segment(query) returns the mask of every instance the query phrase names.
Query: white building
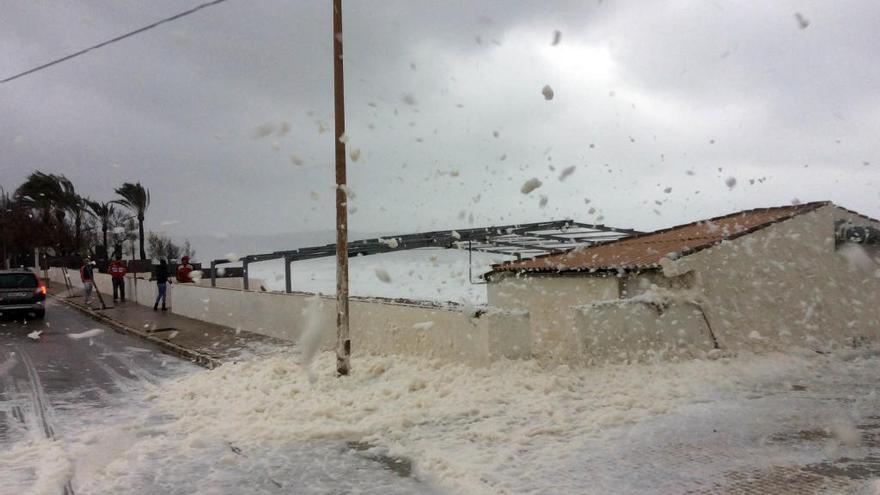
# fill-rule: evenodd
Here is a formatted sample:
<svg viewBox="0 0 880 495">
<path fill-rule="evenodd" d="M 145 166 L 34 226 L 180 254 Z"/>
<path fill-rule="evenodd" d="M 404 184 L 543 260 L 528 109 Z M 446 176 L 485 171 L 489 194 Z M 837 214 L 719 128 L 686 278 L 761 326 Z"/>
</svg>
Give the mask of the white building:
<svg viewBox="0 0 880 495">
<path fill-rule="evenodd" d="M 489 307 L 528 311 L 532 353 L 540 360 L 594 363 L 599 362 L 692 357 L 722 351 L 777 349 L 799 346 L 820 350 L 834 347 L 858 345 L 862 340 L 880 338 L 880 222 L 827 202 L 750 210 L 610 242 L 567 253 L 496 265 L 487 275 Z"/>
</svg>

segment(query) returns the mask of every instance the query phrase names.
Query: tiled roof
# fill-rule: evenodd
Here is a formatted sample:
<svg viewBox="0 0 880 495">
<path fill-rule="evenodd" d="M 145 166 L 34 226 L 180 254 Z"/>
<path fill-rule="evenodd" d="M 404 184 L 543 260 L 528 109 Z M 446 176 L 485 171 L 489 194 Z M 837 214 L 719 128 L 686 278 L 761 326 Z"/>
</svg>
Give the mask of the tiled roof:
<svg viewBox="0 0 880 495">
<path fill-rule="evenodd" d="M 493 266 L 493 272 L 509 271 L 522 272 L 555 272 L 618 269 L 642 269 L 658 267 L 661 259 L 668 256 L 683 256 L 714 245 L 724 240 L 731 239 L 756 231 L 774 223 L 814 210 L 829 203 L 824 201 L 796 205 L 748 210 L 627 238 L 561 254 L 538 257 L 530 260 L 509 262 Z"/>
</svg>

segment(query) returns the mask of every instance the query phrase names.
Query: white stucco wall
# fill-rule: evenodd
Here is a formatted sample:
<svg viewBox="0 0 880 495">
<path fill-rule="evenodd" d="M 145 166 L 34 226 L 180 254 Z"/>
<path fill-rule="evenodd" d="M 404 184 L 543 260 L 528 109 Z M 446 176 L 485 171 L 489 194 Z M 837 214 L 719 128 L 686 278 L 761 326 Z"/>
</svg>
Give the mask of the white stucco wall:
<svg viewBox="0 0 880 495">
<path fill-rule="evenodd" d="M 531 332 L 527 312 L 490 309 L 475 317 L 465 308 L 396 303 L 379 300 L 352 299 L 350 303 L 352 347 L 356 353 L 407 354 L 479 365 L 501 358 L 514 359 L 531 357 Z M 293 341 L 297 340 L 310 324 L 319 326 L 325 350 L 332 349 L 335 343 L 336 328 L 335 299 L 298 293 L 292 294 L 205 287 L 201 284 L 172 284 L 168 286 L 168 300 L 172 312 L 195 319 Z M 143 274 L 144 278 L 127 277 L 127 296 L 130 301 L 149 306 L 153 305 L 157 291 L 155 282 L 148 280 L 149 274 Z M 96 274 L 96 285 L 105 294 L 112 294 L 112 285 L 109 274 Z M 51 281 L 64 283 L 61 268 L 51 268 L 48 273 Z M 82 287 L 78 272 L 69 270 L 71 281 L 75 287 Z"/>
<path fill-rule="evenodd" d="M 350 303 L 351 318 L 350 327 L 352 346 L 355 352 L 408 354 L 480 365 L 499 358 L 521 358 L 530 356 L 531 346 L 527 314 L 495 310 L 474 318 L 459 308 L 352 299 Z M 172 312 L 188 317 L 296 342 L 311 324 L 319 327 L 325 349 L 331 349 L 335 343 L 336 327 L 336 299 L 296 293 L 260 292 L 177 284 Z"/>
<path fill-rule="evenodd" d="M 784 348 L 793 345 L 803 345 L 822 348 L 853 344 L 854 339 L 880 339 L 880 280 L 873 271 L 854 266 L 835 246 L 834 225 L 835 218 L 850 217 L 858 225 L 873 224 L 868 220 L 830 205 L 770 226 L 758 231 L 680 259 L 668 270 L 682 273 L 692 269 L 696 276 L 695 290 L 722 349 L 745 349 Z"/>
<path fill-rule="evenodd" d="M 533 355 L 541 361 L 569 361 L 577 359 L 578 345 L 577 326 L 574 319 L 575 313 L 572 308 L 594 302 L 619 298 L 619 280 L 613 276 L 592 276 L 528 275 L 526 276 L 507 276 L 489 283 L 487 288 L 489 307 L 528 311 L 531 330 Z"/>
<path fill-rule="evenodd" d="M 149 280 L 149 274 L 138 274 L 138 276 L 126 276 L 126 292 L 127 298 L 141 304 L 151 306 L 154 304 L 157 293 L 157 286 L 155 282 Z M 169 303 L 172 301 L 173 288 L 169 287 L 166 297 Z"/>
<path fill-rule="evenodd" d="M 56 267 L 50 267 L 48 270 L 48 277 L 50 281 L 54 283 L 65 284 L 62 268 Z M 78 270 L 67 270 L 71 284 L 75 287 L 82 287 L 82 282 L 81 282 Z"/>
<path fill-rule="evenodd" d="M 149 281 L 150 273 L 126 274 L 126 298 L 131 301 L 150 306 L 154 303 L 157 291 L 155 281 Z M 104 295 L 108 295 L 112 298 L 112 283 L 110 275 L 101 273 L 94 273 L 97 288 Z M 48 270 L 50 280 L 55 283 L 65 284 L 62 269 L 57 267 L 53 267 Z M 78 270 L 68 269 L 68 275 L 72 286 L 79 289 L 83 287 Z M 169 286 L 167 298 L 170 304 L 174 285 Z M 109 304 L 111 300 L 104 300 Z"/>
<path fill-rule="evenodd" d="M 596 364 L 630 362 L 641 362 L 687 358 L 704 357 L 714 348 L 714 341 L 704 320 L 700 307 L 692 303 L 676 302 L 660 306 L 630 299 L 595 303 L 576 308 L 575 318 L 579 339 L 580 355 L 577 361 L 587 364 Z"/>
</svg>

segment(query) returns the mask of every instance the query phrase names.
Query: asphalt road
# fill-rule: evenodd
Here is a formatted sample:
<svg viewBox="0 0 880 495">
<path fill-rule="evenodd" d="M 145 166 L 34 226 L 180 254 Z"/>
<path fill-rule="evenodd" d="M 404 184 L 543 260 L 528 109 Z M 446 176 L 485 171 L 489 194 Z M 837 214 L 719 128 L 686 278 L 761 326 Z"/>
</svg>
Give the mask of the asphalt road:
<svg viewBox="0 0 880 495">
<path fill-rule="evenodd" d="M 82 413 L 82 407 L 101 409 L 110 406 L 114 397 L 132 392 L 146 384 L 154 385 L 164 379 L 200 369 L 175 357 L 161 353 L 159 349 L 138 339 L 117 333 L 83 314 L 50 300 L 45 320 L 25 321 L 21 319 L 4 318 L 0 323 L 0 379 L 2 380 L 0 420 L 0 442 L 8 442 L 21 436 L 31 421 L 21 422 L 25 415 L 34 414 L 44 435 L 51 436 L 56 428 L 65 426 L 53 423 L 75 404 L 77 412 Z M 35 339 L 34 332 L 41 332 Z"/>
<path fill-rule="evenodd" d="M 162 353 L 156 348 L 137 339 L 119 334 L 80 313 L 49 299 L 46 319 L 26 321 L 21 318 L 4 317 L 0 322 L 0 450 L 11 450 L 13 445 L 61 439 L 73 434 L 91 419 L 107 417 L 106 411 L 126 402 L 130 397 L 171 377 L 193 372 L 200 368 L 177 358 Z M 40 477 L 33 466 L 22 465 L 0 468 L 0 479 L 11 483 L 0 483 L 0 491 L 14 490 L 15 482 L 26 484 Z M 68 478 L 63 492 L 72 493 L 72 487 Z"/>
<path fill-rule="evenodd" d="M 123 335 L 50 298 L 45 321 L 0 320 L 0 495 L 29 493 L 44 494 L 162 493 L 166 495 L 200 493 L 350 493 L 431 493 L 430 488 L 411 477 L 408 465 L 363 452 L 361 445 L 333 444 L 278 444 L 246 450 L 230 444 L 221 438 L 210 438 L 193 449 L 193 441 L 169 428 L 174 419 L 155 409 L 151 400 L 162 393 L 162 383 L 203 369 L 135 338 Z"/>
</svg>

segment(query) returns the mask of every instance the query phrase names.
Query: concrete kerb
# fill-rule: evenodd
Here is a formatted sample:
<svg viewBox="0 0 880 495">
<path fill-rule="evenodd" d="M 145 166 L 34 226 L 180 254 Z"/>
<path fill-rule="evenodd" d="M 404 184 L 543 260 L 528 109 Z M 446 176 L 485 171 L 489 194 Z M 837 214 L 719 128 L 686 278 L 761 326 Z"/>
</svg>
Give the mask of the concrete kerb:
<svg viewBox="0 0 880 495">
<path fill-rule="evenodd" d="M 54 299 L 72 308 L 77 309 L 91 318 L 106 324 L 116 331 L 120 333 L 137 337 L 154 344 L 160 347 L 164 352 L 184 358 L 192 362 L 208 369 L 216 368 L 222 364 L 220 360 L 205 354 L 153 336 L 131 327 L 105 315 L 68 300 L 63 296 L 52 294 L 48 294 Z"/>
</svg>

